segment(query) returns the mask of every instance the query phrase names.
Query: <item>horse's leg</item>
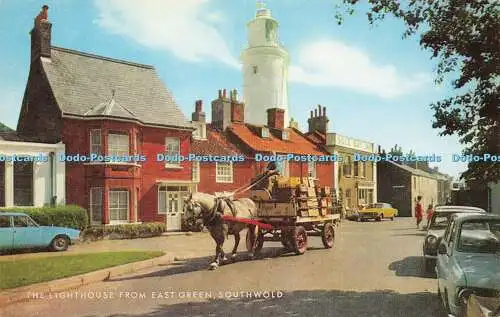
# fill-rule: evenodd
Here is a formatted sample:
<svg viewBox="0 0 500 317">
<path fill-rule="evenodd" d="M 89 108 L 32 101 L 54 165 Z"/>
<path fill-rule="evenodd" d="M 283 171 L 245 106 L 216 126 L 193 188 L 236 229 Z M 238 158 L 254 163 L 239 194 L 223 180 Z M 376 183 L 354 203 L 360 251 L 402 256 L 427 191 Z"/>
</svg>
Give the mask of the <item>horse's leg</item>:
<svg viewBox="0 0 500 317">
<path fill-rule="evenodd" d="M 240 241 L 240 233 L 239 231 L 234 233 L 235 241 L 235 243 L 232 252 L 232 259 L 235 260 L 237 255 L 237 251 Z"/>
</svg>

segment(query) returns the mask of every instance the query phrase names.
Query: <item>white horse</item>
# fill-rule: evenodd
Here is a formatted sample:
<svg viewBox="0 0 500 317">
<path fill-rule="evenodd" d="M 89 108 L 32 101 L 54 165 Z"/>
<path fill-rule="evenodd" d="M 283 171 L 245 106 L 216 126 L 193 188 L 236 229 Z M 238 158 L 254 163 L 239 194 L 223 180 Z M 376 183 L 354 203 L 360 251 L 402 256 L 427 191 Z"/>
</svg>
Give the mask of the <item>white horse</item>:
<svg viewBox="0 0 500 317">
<path fill-rule="evenodd" d="M 230 233 L 235 236 L 235 244 L 232 251 L 232 259 L 236 259 L 237 250 L 240 240 L 240 232 L 247 227 L 247 223 L 233 222 L 223 220 L 222 215 L 228 215 L 243 218 L 252 218 L 256 213 L 257 208 L 254 202 L 248 198 L 241 198 L 236 200 L 232 200 L 227 197 L 217 197 L 209 194 L 197 192 L 189 195 L 184 204 L 184 209 L 186 214 L 190 214 L 197 218 L 202 218 L 213 239 L 216 241 L 216 254 L 214 259 L 210 265 L 210 269 L 215 269 L 221 264 L 221 260 L 226 261 L 227 259 L 223 250 L 223 244 Z"/>
</svg>

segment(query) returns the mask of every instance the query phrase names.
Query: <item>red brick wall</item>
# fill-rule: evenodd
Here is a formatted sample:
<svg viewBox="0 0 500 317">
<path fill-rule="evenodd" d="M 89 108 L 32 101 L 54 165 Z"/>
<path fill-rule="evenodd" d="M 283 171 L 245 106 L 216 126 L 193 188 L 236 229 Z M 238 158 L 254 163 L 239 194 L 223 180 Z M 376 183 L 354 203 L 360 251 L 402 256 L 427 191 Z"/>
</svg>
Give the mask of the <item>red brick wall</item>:
<svg viewBox="0 0 500 317">
<path fill-rule="evenodd" d="M 190 162 L 181 162 L 181 168 L 175 169 L 165 168 L 164 162 L 158 162 L 156 155 L 165 151 L 165 137 L 180 137 L 180 155 L 187 155 L 190 151 L 190 132 L 169 129 L 142 127 L 132 123 L 105 120 L 89 121 L 64 119 L 63 141 L 66 145 L 67 154 L 90 154 L 90 130 L 94 128 L 100 128 L 103 137 L 109 132 L 127 132 L 130 137 L 130 154 L 134 154 L 134 142 L 135 134 L 139 135 L 138 153 L 147 156 L 147 161 L 141 163 L 142 167 L 116 170 L 109 166 L 87 166 L 80 163 L 67 163 L 66 168 L 66 183 L 67 203 L 76 204 L 89 209 L 89 196 L 90 188 L 99 185 L 104 187 L 106 194 L 109 189 L 128 189 L 130 193 L 130 210 L 132 211 L 134 193 L 139 189 L 138 206 L 138 221 L 164 221 L 164 215 L 158 215 L 157 186 L 157 180 L 182 181 L 190 181 L 192 177 L 192 168 Z M 103 149 L 107 148 L 106 138 L 103 138 Z M 133 219 L 132 213 L 129 219 Z"/>
<path fill-rule="evenodd" d="M 251 161 L 246 161 L 242 162 L 233 162 L 233 183 L 216 183 L 216 163 L 208 163 L 200 162 L 200 181 L 198 185 L 198 191 L 201 192 L 212 194 L 216 192 L 229 191 L 233 191 L 238 188 L 249 183 L 254 176 L 255 178 L 255 169 Z"/>
<path fill-rule="evenodd" d="M 284 119 L 284 115 L 285 111 L 283 109 L 277 108 L 270 108 L 272 109 L 267 109 L 267 123 L 268 127 L 283 130 L 285 126 Z"/>
</svg>

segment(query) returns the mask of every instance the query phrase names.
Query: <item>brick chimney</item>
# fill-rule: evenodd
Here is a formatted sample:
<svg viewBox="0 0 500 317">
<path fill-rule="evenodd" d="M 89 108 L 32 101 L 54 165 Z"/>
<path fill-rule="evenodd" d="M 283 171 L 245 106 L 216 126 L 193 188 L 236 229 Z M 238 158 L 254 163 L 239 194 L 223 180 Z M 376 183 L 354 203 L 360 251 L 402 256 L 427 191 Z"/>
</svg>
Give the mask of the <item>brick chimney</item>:
<svg viewBox="0 0 500 317">
<path fill-rule="evenodd" d="M 230 92 L 231 109 L 231 120 L 232 122 L 236 122 L 243 123 L 244 121 L 244 103 L 240 101 L 238 97 L 238 93 L 236 89 L 235 89 Z"/>
<path fill-rule="evenodd" d="M 280 108 L 269 108 L 271 109 L 267 109 L 267 124 L 269 128 L 271 128 L 283 130 L 284 128 L 284 118 L 285 110 Z"/>
<path fill-rule="evenodd" d="M 206 121 L 206 116 L 202 109 L 202 100 L 197 100 L 195 103 L 195 112 L 192 113 L 192 121 L 201 122 L 205 123 Z"/>
<path fill-rule="evenodd" d="M 329 120 L 327 116 L 326 115 L 326 107 L 321 108 L 321 105 L 318 105 L 318 108 L 314 110 L 314 114 L 312 110 L 311 109 L 311 114 L 309 120 L 308 118 L 308 123 L 309 127 L 308 132 L 312 132 L 317 131 L 323 134 L 326 134 L 328 130 L 328 126 Z"/>
<path fill-rule="evenodd" d="M 218 98 L 212 101 L 212 123 L 215 128 L 222 130 L 224 130 L 231 125 L 231 100 L 227 98 L 227 93 L 226 89 L 218 90 Z"/>
<path fill-rule="evenodd" d="M 31 61 L 32 61 L 40 57 L 44 57 L 51 58 L 51 32 L 52 24 L 48 20 L 48 6 L 44 5 L 41 10 L 41 11 L 34 20 L 34 26 L 31 32 Z"/>
</svg>

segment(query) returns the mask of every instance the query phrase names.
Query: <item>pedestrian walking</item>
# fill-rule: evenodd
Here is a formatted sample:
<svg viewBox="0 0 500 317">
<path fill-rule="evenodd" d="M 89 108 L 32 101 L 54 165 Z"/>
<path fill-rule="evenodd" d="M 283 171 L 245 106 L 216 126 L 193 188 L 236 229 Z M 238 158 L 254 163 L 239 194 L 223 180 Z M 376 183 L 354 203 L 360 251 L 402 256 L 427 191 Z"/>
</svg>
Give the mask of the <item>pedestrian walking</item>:
<svg viewBox="0 0 500 317">
<path fill-rule="evenodd" d="M 428 229 L 433 215 L 434 213 L 433 206 L 434 205 L 430 204 L 427 209 L 426 213 L 427 219 L 427 223 L 426 228 Z"/>
<path fill-rule="evenodd" d="M 415 208 L 415 214 L 417 226 L 417 228 L 420 228 L 420 223 L 422 222 L 423 214 L 423 208 L 421 203 L 422 197 L 423 196 L 418 196 Z"/>
</svg>

